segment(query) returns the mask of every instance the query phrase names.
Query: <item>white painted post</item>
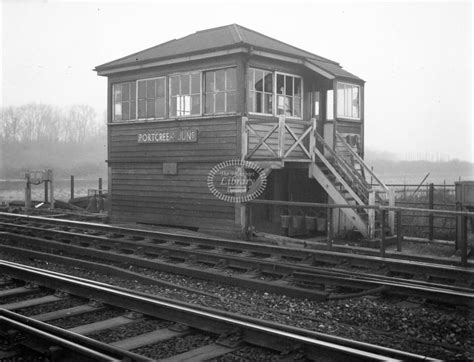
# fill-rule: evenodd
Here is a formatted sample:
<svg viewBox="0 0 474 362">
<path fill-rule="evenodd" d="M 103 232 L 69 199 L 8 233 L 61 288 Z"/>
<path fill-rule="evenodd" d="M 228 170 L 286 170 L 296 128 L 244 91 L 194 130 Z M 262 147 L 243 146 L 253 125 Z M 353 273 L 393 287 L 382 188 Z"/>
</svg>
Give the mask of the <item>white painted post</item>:
<svg viewBox="0 0 474 362">
<path fill-rule="evenodd" d="M 278 152 L 278 156 L 279 158 L 283 158 L 284 153 L 285 137 L 285 117 L 284 115 L 280 115 L 279 118 L 279 133 Z"/>
<path fill-rule="evenodd" d="M 391 235 L 395 235 L 395 212 L 393 211 L 389 211 L 388 219 Z M 388 191 L 389 202 L 389 206 L 391 207 L 395 207 L 395 194 L 394 190 L 390 188 Z"/>
<path fill-rule="evenodd" d="M 370 239 L 373 239 L 375 235 L 375 209 L 368 209 L 368 234 Z M 369 206 L 374 206 L 375 204 L 375 191 L 371 190 L 370 192 L 369 190 Z"/>
</svg>

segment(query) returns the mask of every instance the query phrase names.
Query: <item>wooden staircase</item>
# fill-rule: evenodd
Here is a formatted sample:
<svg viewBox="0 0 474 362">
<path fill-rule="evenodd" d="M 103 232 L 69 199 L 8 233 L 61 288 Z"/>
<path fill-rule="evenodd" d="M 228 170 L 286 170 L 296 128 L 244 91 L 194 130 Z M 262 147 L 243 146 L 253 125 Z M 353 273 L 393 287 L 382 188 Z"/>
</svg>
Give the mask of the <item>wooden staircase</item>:
<svg viewBox="0 0 474 362">
<path fill-rule="evenodd" d="M 358 205 L 362 206 L 375 205 L 388 202 L 389 205 L 394 205 L 394 194 L 373 172 L 370 168 L 351 146 L 347 143 L 341 135 L 336 134 L 337 142 L 337 151 L 327 144 L 319 134 L 315 132 L 316 146 L 312 149 L 314 157 L 309 169 L 310 177 L 314 177 L 326 191 L 335 204 L 348 205 Z M 359 208 L 341 208 L 353 228 L 358 231 L 365 237 L 373 238 L 382 231 L 376 222 L 374 210 Z M 393 212 L 389 212 L 388 229 L 393 235 L 394 223 L 394 217 Z M 370 184 L 366 179 L 366 173 L 370 175 L 374 184 Z"/>
</svg>

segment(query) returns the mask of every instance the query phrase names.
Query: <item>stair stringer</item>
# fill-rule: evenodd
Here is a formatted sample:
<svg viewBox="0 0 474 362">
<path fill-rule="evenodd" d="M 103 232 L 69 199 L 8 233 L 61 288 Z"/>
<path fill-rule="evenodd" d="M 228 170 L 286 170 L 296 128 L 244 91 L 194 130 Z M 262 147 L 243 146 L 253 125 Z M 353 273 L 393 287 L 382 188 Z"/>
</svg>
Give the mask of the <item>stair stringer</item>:
<svg viewBox="0 0 474 362">
<path fill-rule="evenodd" d="M 309 169 L 310 176 L 314 177 L 318 182 L 324 189 L 336 204 L 345 204 L 350 205 L 347 201 L 341 194 L 327 177 L 321 169 L 314 163 L 311 163 Z M 365 222 L 355 210 L 351 208 L 341 208 L 342 212 L 346 215 L 348 219 L 352 224 L 364 237 L 368 237 L 368 230 L 367 225 Z"/>
</svg>

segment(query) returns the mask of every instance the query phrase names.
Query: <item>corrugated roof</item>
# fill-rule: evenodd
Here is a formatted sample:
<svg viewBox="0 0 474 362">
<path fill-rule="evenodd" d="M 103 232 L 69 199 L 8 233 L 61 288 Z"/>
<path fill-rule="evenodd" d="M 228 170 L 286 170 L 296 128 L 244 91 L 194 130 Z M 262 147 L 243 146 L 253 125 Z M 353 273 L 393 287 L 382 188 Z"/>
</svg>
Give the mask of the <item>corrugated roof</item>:
<svg viewBox="0 0 474 362">
<path fill-rule="evenodd" d="M 99 71 L 118 69 L 125 67 L 144 64 L 151 62 L 208 52 L 221 49 L 234 48 L 241 46 L 247 46 L 296 58 L 306 60 L 335 76 L 342 76 L 361 80 L 359 78 L 350 73 L 345 71 L 338 63 L 290 45 L 252 30 L 236 24 L 229 25 L 210 29 L 202 30 L 179 39 L 175 39 L 141 51 L 107 63 L 97 66 L 94 70 Z"/>
</svg>

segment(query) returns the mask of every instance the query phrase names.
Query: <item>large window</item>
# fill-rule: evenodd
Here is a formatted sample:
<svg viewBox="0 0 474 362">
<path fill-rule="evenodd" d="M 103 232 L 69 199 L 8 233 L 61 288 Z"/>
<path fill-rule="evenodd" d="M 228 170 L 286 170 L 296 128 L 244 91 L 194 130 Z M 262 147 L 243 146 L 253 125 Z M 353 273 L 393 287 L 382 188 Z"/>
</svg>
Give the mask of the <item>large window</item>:
<svg viewBox="0 0 474 362">
<path fill-rule="evenodd" d="M 135 99 L 136 97 L 135 82 L 126 82 L 124 83 L 118 83 L 113 85 L 113 121 L 122 121 L 131 120 L 136 118 L 136 103 Z"/>
<path fill-rule="evenodd" d="M 201 73 L 191 73 L 189 74 L 182 74 L 170 76 L 170 117 L 201 115 Z"/>
<path fill-rule="evenodd" d="M 249 103 L 249 111 L 254 113 L 267 114 L 273 114 L 273 76 L 272 72 L 258 69 L 250 68 L 248 74 Z"/>
<path fill-rule="evenodd" d="M 137 81 L 138 95 L 137 101 L 138 103 L 138 119 L 162 118 L 165 117 L 165 76 L 160 78 L 141 80 Z"/>
<path fill-rule="evenodd" d="M 300 118 L 302 113 L 302 101 L 301 103 L 302 95 L 301 78 L 289 75 L 277 73 L 276 78 L 277 115 L 284 115 L 292 117 L 296 117 Z"/>
<path fill-rule="evenodd" d="M 337 82 L 337 115 L 338 117 L 354 119 L 360 119 L 360 87 L 357 85 L 345 83 Z"/>
<path fill-rule="evenodd" d="M 227 69 L 222 69 L 214 71 L 209 71 L 205 72 L 204 81 L 205 79 L 205 114 L 212 114 L 236 112 L 236 68 L 229 68 Z"/>
</svg>

